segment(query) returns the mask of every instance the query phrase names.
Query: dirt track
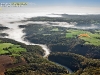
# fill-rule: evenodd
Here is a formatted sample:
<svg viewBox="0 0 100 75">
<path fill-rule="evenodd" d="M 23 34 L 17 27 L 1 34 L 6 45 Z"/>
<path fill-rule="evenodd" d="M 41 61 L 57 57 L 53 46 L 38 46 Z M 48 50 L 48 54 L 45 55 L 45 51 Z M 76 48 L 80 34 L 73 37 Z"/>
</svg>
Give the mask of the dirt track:
<svg viewBox="0 0 100 75">
<path fill-rule="evenodd" d="M 1 55 L 0 58 L 0 75 L 6 75 L 4 73 L 6 69 L 16 67 L 20 65 L 22 65 L 26 64 L 26 63 L 25 59 L 21 57 L 21 61 L 22 60 L 20 63 L 14 64 L 13 65 L 14 59 L 14 58 L 7 55 Z"/>
<path fill-rule="evenodd" d="M 1 55 L 0 58 L 0 75 L 4 75 L 4 74 L 6 67 L 5 66 L 9 64 L 12 64 L 13 62 L 12 58 L 6 55 Z"/>
</svg>

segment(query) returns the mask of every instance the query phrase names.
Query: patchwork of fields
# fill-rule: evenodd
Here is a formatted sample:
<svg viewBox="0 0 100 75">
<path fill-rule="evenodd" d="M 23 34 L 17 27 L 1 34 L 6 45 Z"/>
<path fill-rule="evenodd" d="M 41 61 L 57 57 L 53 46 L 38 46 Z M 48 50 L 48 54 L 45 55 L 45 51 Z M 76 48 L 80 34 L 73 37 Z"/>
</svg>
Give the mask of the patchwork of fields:
<svg viewBox="0 0 100 75">
<path fill-rule="evenodd" d="M 20 45 L 16 45 L 9 43 L 0 43 L 0 55 L 5 54 L 7 54 L 13 56 L 20 56 L 20 52 L 26 52 L 26 49 L 20 47 Z"/>
<path fill-rule="evenodd" d="M 96 46 L 100 46 L 100 31 L 97 30 L 93 32 L 81 30 L 75 30 L 72 29 L 68 30 L 66 34 L 66 38 L 77 38 L 81 39 L 85 41 L 85 44 L 95 45 Z M 83 37 L 85 36 L 81 37 L 77 37 L 81 34 L 87 34 L 89 36 L 91 37 Z"/>
</svg>

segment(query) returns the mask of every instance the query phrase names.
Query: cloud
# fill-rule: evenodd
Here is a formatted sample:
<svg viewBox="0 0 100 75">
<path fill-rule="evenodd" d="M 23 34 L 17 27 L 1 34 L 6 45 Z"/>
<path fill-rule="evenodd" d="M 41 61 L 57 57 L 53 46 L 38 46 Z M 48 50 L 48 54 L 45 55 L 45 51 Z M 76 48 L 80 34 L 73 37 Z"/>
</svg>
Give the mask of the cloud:
<svg viewBox="0 0 100 75">
<path fill-rule="evenodd" d="M 18 7 L 10 8 L 12 7 L 6 8 L 2 8 L 1 12 L 0 10 L 1 13 L 6 13 L 4 12 L 8 13 L 6 12 L 11 13 L 54 13 L 58 14 L 61 13 L 74 14 L 100 14 L 100 8 L 98 7 L 84 7 L 70 6 L 49 6 L 51 7 L 45 6 L 40 6 L 42 7 L 35 5 L 37 4 L 31 3 L 36 6 L 28 7 Z"/>
</svg>

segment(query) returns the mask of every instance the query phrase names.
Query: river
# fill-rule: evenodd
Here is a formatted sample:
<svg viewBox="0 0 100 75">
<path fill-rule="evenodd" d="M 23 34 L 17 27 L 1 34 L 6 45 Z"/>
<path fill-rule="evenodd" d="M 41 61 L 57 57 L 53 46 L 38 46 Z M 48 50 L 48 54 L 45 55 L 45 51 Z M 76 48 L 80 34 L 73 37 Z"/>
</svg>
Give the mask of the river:
<svg viewBox="0 0 100 75">
<path fill-rule="evenodd" d="M 56 64 L 63 67 L 68 70 L 69 74 L 73 73 L 73 71 L 69 68 L 56 62 L 53 63 L 57 63 Z"/>
</svg>

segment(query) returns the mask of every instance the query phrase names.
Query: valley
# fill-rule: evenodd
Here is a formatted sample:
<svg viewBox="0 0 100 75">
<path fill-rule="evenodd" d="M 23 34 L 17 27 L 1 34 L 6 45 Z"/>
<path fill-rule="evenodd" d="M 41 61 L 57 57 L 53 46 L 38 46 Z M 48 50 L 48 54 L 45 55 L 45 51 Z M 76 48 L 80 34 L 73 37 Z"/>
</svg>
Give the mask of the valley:
<svg viewBox="0 0 100 75">
<path fill-rule="evenodd" d="M 11 18 L 9 22 L 5 22 L 5 24 L 4 26 L 2 22 L 1 24 L 0 31 L 0 56 L 2 60 L 2 56 L 9 56 L 9 57 L 14 60 L 10 63 L 5 63 L 5 65 L 0 65 L 4 68 L 5 66 L 4 73 L 6 75 L 33 75 L 31 74 L 38 75 L 84 75 L 98 75 L 100 70 L 100 38 L 99 33 L 100 35 L 100 28 L 99 30 L 100 24 L 100 20 L 99 22 L 100 16 L 99 18 L 100 15 L 73 15 L 61 14 L 59 15 L 63 17 L 32 17 L 23 19 L 23 17 L 21 20 L 16 18 L 15 19 L 13 22 Z M 67 68 L 64 68 L 64 66 L 70 68 L 73 72 L 70 74 Z M 8 67 L 10 68 L 5 68 Z"/>
</svg>

